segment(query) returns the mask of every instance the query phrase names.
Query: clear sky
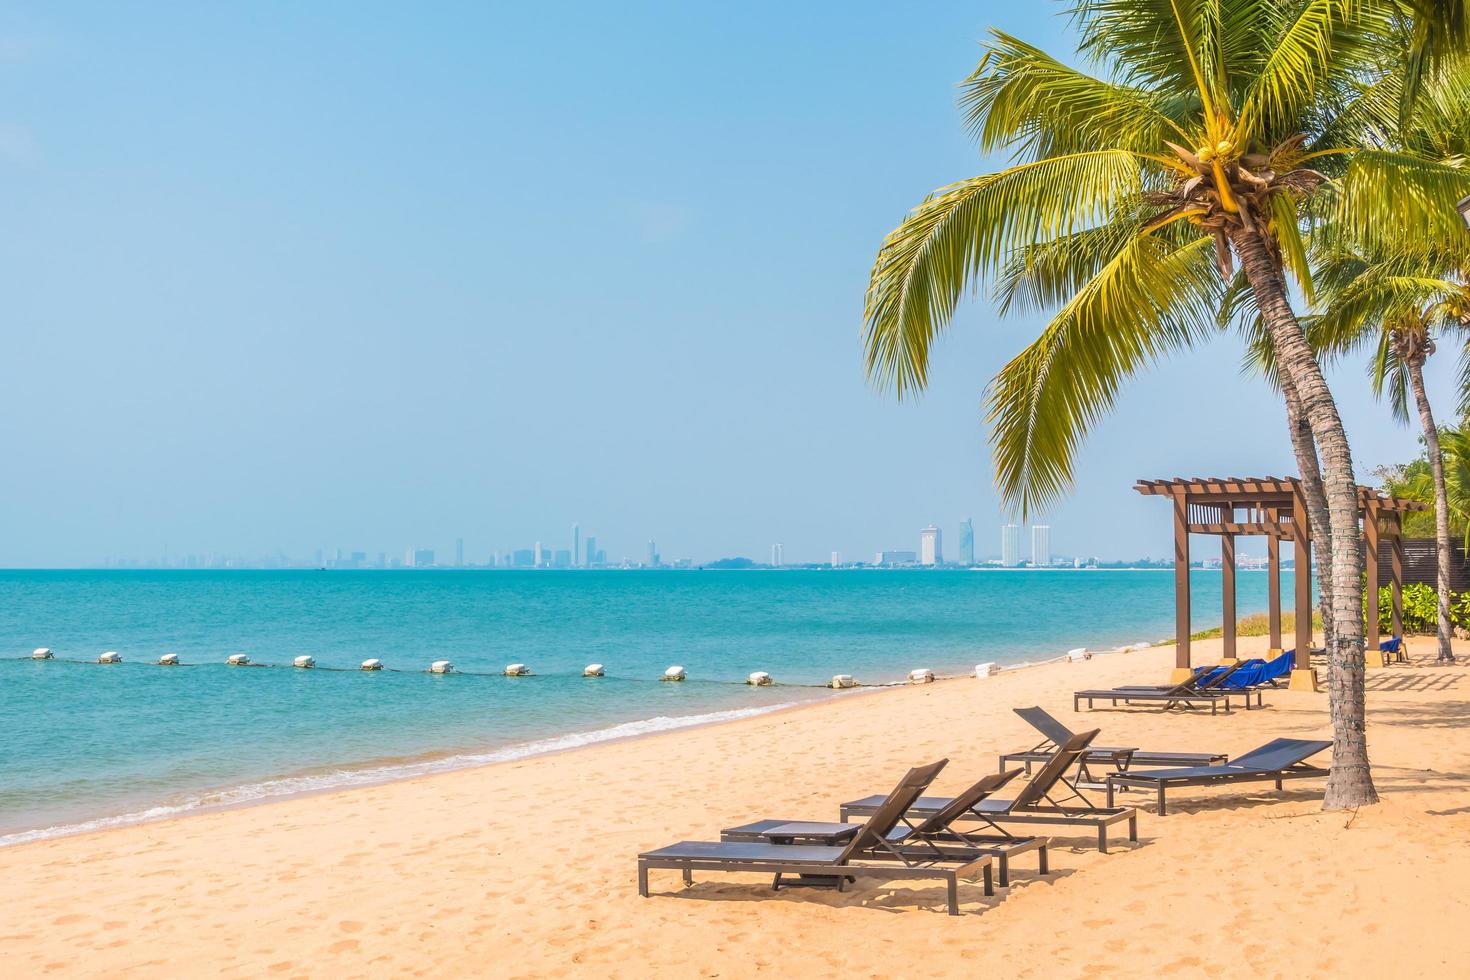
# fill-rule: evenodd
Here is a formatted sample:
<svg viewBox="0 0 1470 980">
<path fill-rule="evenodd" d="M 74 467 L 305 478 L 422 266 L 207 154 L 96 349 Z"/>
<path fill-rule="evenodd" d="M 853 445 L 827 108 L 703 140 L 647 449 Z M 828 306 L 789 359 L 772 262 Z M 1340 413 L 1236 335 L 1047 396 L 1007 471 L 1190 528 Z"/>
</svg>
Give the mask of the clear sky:
<svg viewBox="0 0 1470 980">
<path fill-rule="evenodd" d="M 0 565 L 63 565 L 182 552 L 310 555 L 317 547 L 400 553 L 413 543 L 448 553 L 461 535 L 471 560 L 536 540 L 565 548 L 574 520 L 615 558 L 640 555 L 652 537 L 665 557 L 765 556 L 778 540 L 790 562 L 917 548 L 919 528 L 936 521 L 953 552 L 960 518 L 974 516 L 979 552 L 997 552 L 1000 520 L 980 412 L 984 382 L 1036 332 L 1037 322 L 998 321 L 983 296 L 966 306 L 938 351 L 931 392 L 902 406 L 865 385 L 860 347 L 862 290 L 880 238 L 932 187 L 991 168 L 966 138 L 953 98 L 992 23 L 1067 55 L 1067 23 L 1042 3 L 342 3 L 9 3 L 0 14 L 0 279 L 5 343 L 0 350 Z M 1293 473 L 1280 407 L 1262 383 L 1240 377 L 1238 345 L 1227 339 L 1141 378 L 1086 446 L 1076 495 L 1049 515 L 1055 552 L 1124 557 L 1168 553 L 1168 509 L 1128 490 L 1139 476 Z M 1414 454 L 1416 438 L 1372 401 L 1359 363 L 1334 375 L 1360 470 Z M 1449 406 L 1452 373 L 1446 360 L 1431 369 L 1431 396 Z"/>
</svg>

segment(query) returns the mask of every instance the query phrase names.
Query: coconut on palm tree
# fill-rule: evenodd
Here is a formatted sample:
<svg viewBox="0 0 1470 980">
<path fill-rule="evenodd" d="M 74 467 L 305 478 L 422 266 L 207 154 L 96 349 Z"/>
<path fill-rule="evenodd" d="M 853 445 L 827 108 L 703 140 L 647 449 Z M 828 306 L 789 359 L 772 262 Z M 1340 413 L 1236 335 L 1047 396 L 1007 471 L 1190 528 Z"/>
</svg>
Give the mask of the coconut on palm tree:
<svg viewBox="0 0 1470 980">
<path fill-rule="evenodd" d="M 1051 502 L 1070 486 L 1076 445 L 1113 403 L 1128 376 L 1166 354 L 1213 335 L 1227 277 L 1239 266 L 1267 335 L 1284 387 L 1290 386 L 1320 457 L 1331 559 L 1322 572 L 1331 585 L 1329 681 L 1335 752 L 1324 805 L 1341 808 L 1375 801 L 1365 739 L 1359 507 L 1351 452 L 1333 397 L 1290 301 L 1288 280 L 1311 297 L 1312 283 L 1302 231 L 1306 203 L 1330 180 L 1340 201 L 1369 200 L 1357 223 L 1369 223 L 1402 186 L 1416 189 L 1415 201 L 1395 213 L 1401 231 L 1459 221 L 1453 205 L 1470 187 L 1465 172 L 1378 145 L 1367 129 L 1383 98 L 1381 56 L 1386 39 L 1411 28 L 1398 3 L 1339 0 L 1082 0 L 1069 7 L 1080 36 L 1080 53 L 1101 69 L 1089 75 L 1005 33 L 993 32 L 980 64 L 964 85 L 962 104 L 983 149 L 1012 152 L 1014 165 L 941 188 L 920 204 L 884 242 L 873 268 L 865 308 L 869 376 L 905 396 L 925 386 L 931 344 L 969 287 L 995 281 L 1002 309 L 1043 308 L 1054 315 L 1039 337 L 1001 370 L 986 394 L 999 490 L 1022 511 Z"/>
</svg>

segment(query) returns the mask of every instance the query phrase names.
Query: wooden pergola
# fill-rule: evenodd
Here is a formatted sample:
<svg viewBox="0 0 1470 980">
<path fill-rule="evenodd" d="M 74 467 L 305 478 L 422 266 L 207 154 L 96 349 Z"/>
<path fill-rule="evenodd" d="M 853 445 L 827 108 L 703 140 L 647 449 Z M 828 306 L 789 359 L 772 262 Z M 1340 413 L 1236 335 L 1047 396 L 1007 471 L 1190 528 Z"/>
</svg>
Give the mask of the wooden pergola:
<svg viewBox="0 0 1470 980">
<path fill-rule="evenodd" d="M 1298 478 L 1233 478 L 1139 480 L 1134 489 L 1142 495 L 1168 496 L 1173 502 L 1175 550 L 1176 636 L 1176 676 L 1191 668 L 1190 643 L 1191 604 L 1189 570 L 1191 533 L 1217 535 L 1221 538 L 1223 637 L 1224 660 L 1235 661 L 1237 644 L 1235 537 L 1257 535 L 1267 537 L 1268 567 L 1268 627 L 1273 655 L 1282 650 L 1280 568 L 1282 542 L 1288 542 L 1293 549 L 1295 628 L 1293 670 L 1310 671 L 1312 636 L 1311 535 L 1304 496 Z M 1357 489 L 1364 532 L 1367 595 L 1378 596 L 1378 555 L 1385 538 L 1391 550 L 1392 624 L 1395 636 L 1402 634 L 1402 512 L 1428 509 L 1425 503 L 1386 496 L 1362 485 Z M 1367 616 L 1367 651 L 1382 666 L 1377 614 Z"/>
</svg>

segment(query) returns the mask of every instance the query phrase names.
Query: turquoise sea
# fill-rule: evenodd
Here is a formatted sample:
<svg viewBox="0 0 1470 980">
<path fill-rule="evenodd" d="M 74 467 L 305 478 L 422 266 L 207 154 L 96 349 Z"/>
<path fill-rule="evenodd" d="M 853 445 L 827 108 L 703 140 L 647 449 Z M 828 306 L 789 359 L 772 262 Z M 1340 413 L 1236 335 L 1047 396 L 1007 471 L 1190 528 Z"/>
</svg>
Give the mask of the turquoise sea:
<svg viewBox="0 0 1470 980">
<path fill-rule="evenodd" d="M 816 686 L 840 672 L 867 684 L 900 682 L 913 667 L 968 674 L 976 663 L 1042 661 L 1079 646 L 1101 649 L 1170 636 L 1173 628 L 1172 573 L 1155 571 L 445 571 L 0 571 L 0 727 L 8 747 L 0 756 L 0 844 L 221 805 L 474 764 L 712 720 L 838 694 Z M 1219 573 L 1199 570 L 1194 575 L 1196 628 L 1219 623 Z M 1265 609 L 1266 575 L 1242 572 L 1238 591 L 1241 614 Z M 756 689 L 741 682 L 756 669 L 772 673 L 778 685 Z M 669 665 L 683 665 L 689 680 L 676 684 L 657 681 Z M 516 662 L 528 664 L 535 676 L 510 678 L 493 674 Z M 271 667 L 230 667 L 224 659 L 237 651 Z M 429 663 L 450 659 L 460 674 L 429 675 Z M 355 668 L 367 657 L 381 658 L 389 669 L 370 673 Z M 163 652 L 178 652 L 184 667 L 156 666 Z M 303 653 L 317 658 L 314 671 L 289 667 Z M 41 645 L 54 650 L 51 662 L 25 659 Z M 605 678 L 582 678 L 589 663 L 605 664 Z M 99 652 L 119 651 L 121 664 L 97 664 Z"/>
</svg>

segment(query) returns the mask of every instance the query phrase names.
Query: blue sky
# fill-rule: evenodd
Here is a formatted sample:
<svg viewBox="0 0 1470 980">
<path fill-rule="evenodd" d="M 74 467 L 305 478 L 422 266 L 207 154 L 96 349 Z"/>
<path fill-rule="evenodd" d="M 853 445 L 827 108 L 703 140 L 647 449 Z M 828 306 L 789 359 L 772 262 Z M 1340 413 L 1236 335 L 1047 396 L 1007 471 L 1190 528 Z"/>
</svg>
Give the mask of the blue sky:
<svg viewBox="0 0 1470 980">
<path fill-rule="evenodd" d="M 461 535 L 471 559 L 538 540 L 565 547 L 573 520 L 616 557 L 640 555 L 651 537 L 666 557 L 762 556 L 779 540 L 789 561 L 916 547 L 919 527 L 937 521 L 953 550 L 958 520 L 973 515 L 980 551 L 998 551 L 999 510 L 979 411 L 984 382 L 1036 332 L 1036 321 L 998 321 L 983 296 L 965 307 L 939 349 L 928 396 L 901 406 L 865 385 L 860 346 L 862 289 L 880 238 L 932 187 L 991 168 L 965 136 L 953 99 L 989 24 L 1068 54 L 1067 26 L 1050 5 L 1005 3 L 319 4 L 9 4 L 0 15 L 0 250 L 5 342 L 0 362 L 0 565 L 52 565 L 187 552 L 311 554 L 318 547 L 400 552 L 410 543 L 448 551 Z M 1138 476 L 1292 473 L 1279 405 L 1261 383 L 1240 377 L 1238 347 L 1227 339 L 1142 377 L 1085 447 L 1076 495 L 1048 515 L 1056 552 L 1128 557 L 1168 552 L 1166 509 L 1128 490 Z M 1360 470 L 1413 454 L 1416 440 L 1372 401 L 1359 363 L 1334 375 Z M 1431 368 L 1431 396 L 1450 404 L 1451 372 L 1447 362 Z"/>
</svg>

